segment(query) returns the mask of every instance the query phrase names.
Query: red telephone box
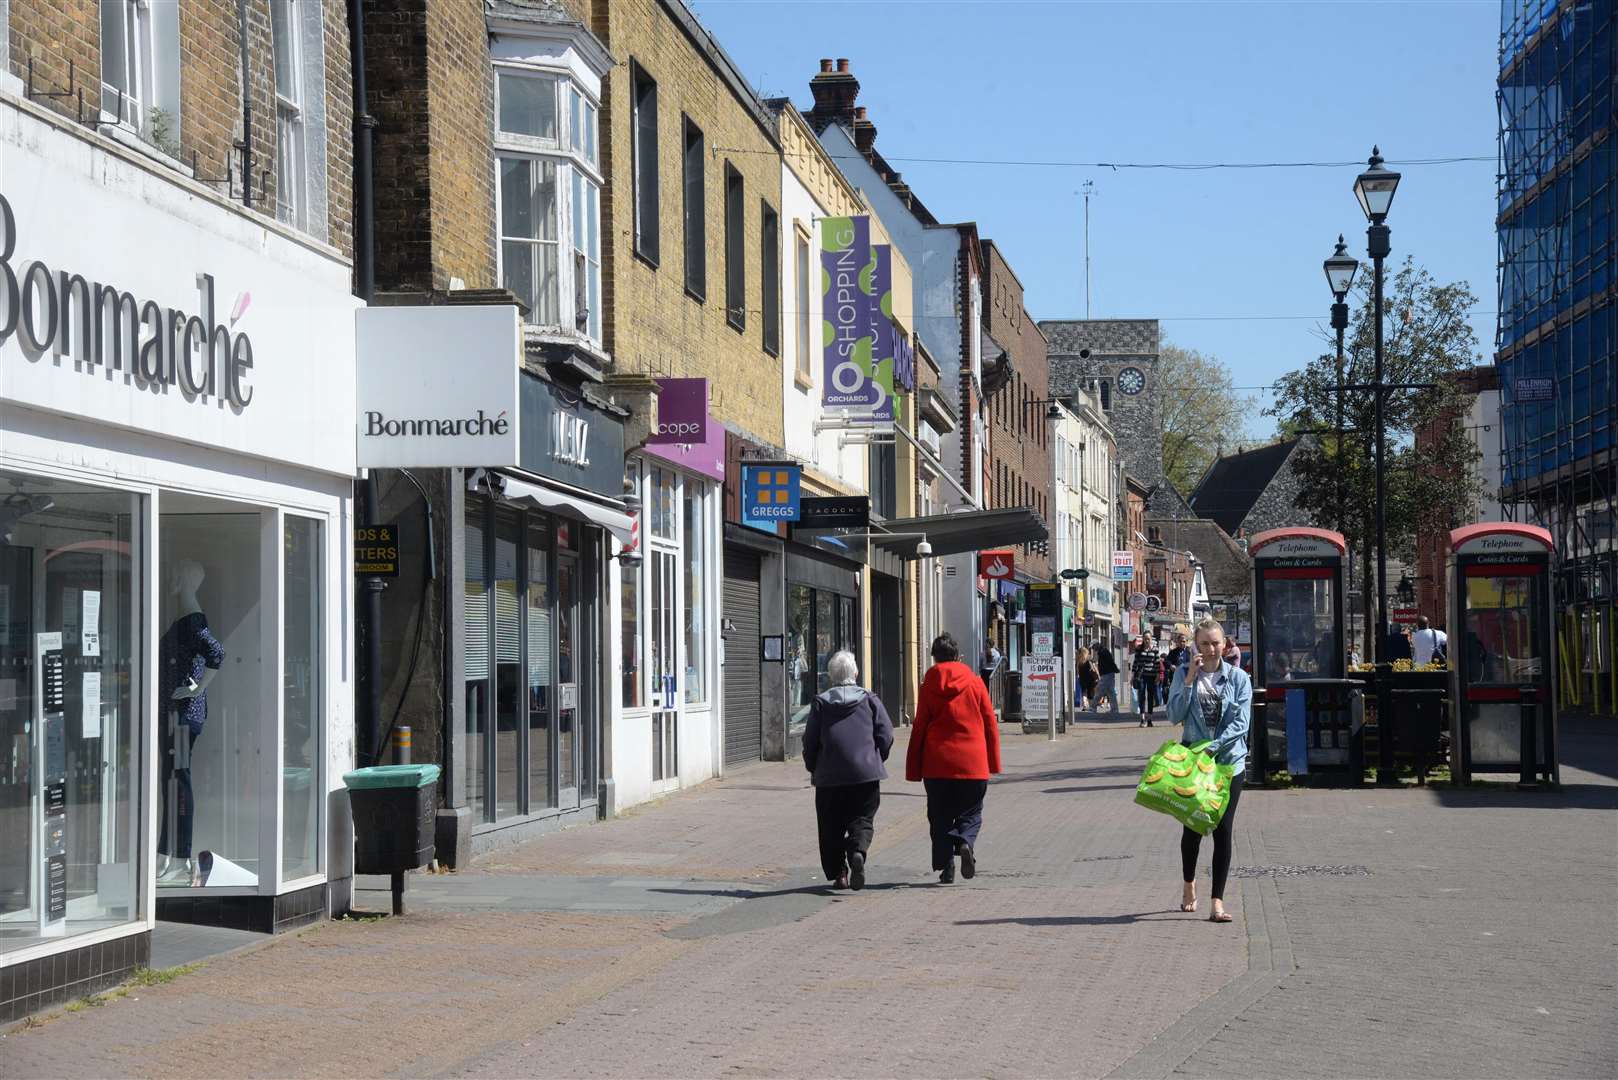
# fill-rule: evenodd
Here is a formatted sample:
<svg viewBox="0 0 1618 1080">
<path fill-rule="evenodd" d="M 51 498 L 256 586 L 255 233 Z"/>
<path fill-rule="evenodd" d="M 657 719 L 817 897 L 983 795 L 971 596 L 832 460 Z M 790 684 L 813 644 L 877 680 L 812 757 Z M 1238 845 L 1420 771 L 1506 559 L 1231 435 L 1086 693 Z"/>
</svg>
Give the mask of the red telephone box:
<svg viewBox="0 0 1618 1080">
<path fill-rule="evenodd" d="M 1452 723 L 1452 769 L 1457 782 L 1466 782 L 1474 772 L 1513 772 L 1526 783 L 1544 779 L 1557 784 L 1559 775 L 1556 760 L 1555 645 L 1551 630 L 1553 540 L 1549 532 L 1541 527 L 1508 523 L 1480 523 L 1452 530 L 1447 570 L 1451 613 L 1447 648 L 1454 708 Z"/>
<path fill-rule="evenodd" d="M 1249 552 L 1253 560 L 1253 683 L 1260 687 L 1293 678 L 1344 678 L 1346 657 L 1344 630 L 1345 617 L 1343 584 L 1346 543 L 1341 534 L 1323 529 L 1299 527 L 1262 531 L 1250 541 Z"/>
</svg>

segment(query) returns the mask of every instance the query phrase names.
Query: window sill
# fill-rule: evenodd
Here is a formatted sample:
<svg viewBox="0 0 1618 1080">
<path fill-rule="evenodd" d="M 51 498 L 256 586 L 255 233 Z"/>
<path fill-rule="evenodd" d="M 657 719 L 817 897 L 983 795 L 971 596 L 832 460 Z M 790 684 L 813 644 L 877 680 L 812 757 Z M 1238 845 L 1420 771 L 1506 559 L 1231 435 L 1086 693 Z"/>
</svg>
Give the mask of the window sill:
<svg viewBox="0 0 1618 1080">
<path fill-rule="evenodd" d="M 814 388 L 812 380 L 804 375 L 800 372 L 794 372 L 794 384 L 797 389 L 807 392 L 812 392 Z"/>
<path fill-rule="evenodd" d="M 644 252 L 637 246 L 632 246 L 632 253 L 636 259 L 655 271 L 660 269 L 660 264 L 657 258 Z"/>
<path fill-rule="evenodd" d="M 175 170 L 188 178 L 197 179 L 191 167 L 140 137 L 128 127 L 120 123 L 112 123 L 111 114 L 103 113 L 102 117 L 105 122 L 97 126 L 98 130 L 121 145 Z M 234 198 L 236 193 L 230 192 L 227 197 Z"/>
<path fill-rule="evenodd" d="M 772 357 L 779 359 L 780 355 L 780 348 L 778 345 L 773 347 L 766 343 L 763 347 L 763 351 Z"/>
<path fill-rule="evenodd" d="M 726 322 L 729 327 L 739 333 L 745 334 L 746 330 L 745 319 L 738 320 L 727 312 L 726 318 Z"/>
<path fill-rule="evenodd" d="M 705 305 L 706 301 L 705 293 L 694 289 L 688 284 L 684 290 L 686 296 L 697 303 Z"/>
</svg>

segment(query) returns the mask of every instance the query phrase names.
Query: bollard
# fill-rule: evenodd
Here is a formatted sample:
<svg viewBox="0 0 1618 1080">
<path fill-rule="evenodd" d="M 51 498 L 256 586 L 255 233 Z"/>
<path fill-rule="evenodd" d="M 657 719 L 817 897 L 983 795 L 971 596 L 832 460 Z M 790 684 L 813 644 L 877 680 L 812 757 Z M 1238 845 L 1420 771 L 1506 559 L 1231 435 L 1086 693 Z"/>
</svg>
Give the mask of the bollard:
<svg viewBox="0 0 1618 1080">
<path fill-rule="evenodd" d="M 1537 729 L 1538 687 L 1524 686 L 1520 692 L 1520 772 L 1519 787 L 1535 786 L 1538 782 L 1538 734 Z"/>
<path fill-rule="evenodd" d="M 394 764 L 411 764 L 412 732 L 409 726 L 402 725 L 394 727 L 393 748 Z"/>
<path fill-rule="evenodd" d="M 1378 763 L 1376 783 L 1380 785 L 1398 785 L 1393 730 L 1394 726 L 1391 679 L 1392 665 L 1385 662 L 1376 664 L 1375 685 L 1377 708 L 1378 742 Z"/>
</svg>

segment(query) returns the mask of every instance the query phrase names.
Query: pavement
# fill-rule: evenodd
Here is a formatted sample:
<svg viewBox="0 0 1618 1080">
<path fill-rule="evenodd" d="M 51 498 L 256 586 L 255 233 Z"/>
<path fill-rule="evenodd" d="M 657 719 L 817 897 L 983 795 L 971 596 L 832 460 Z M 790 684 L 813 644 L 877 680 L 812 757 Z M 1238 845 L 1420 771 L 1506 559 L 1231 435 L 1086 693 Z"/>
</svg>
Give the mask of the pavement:
<svg viewBox="0 0 1618 1080">
<path fill-rule="evenodd" d="M 1242 1076 L 1610 1076 L 1618 1053 L 1618 727 L 1565 722 L 1563 791 L 1522 793 L 1511 787 L 1247 790 L 1239 806 L 1228 926 L 1179 912 L 1178 826 L 1130 801 L 1145 755 L 1175 730 L 1104 720 L 1077 723 L 1055 742 L 1002 727 L 1006 771 L 990 786 L 976 879 L 942 887 L 930 872 L 921 786 L 887 781 L 865 891 L 829 893 L 816 866 L 812 795 L 799 762 L 756 765 L 609 821 L 570 829 L 485 857 L 474 871 L 411 875 L 405 917 L 333 921 L 217 957 L 172 981 L 0 1032 L 0 1077 L 65 1076 Z M 364 906 L 387 910 L 381 881 L 361 881 Z"/>
</svg>

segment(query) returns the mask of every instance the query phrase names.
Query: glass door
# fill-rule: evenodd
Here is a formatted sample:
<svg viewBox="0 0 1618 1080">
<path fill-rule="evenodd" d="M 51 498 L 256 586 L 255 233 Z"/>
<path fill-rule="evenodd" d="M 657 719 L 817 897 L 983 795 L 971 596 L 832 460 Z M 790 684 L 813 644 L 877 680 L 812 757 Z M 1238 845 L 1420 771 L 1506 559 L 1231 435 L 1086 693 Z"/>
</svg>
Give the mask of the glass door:
<svg viewBox="0 0 1618 1080">
<path fill-rule="evenodd" d="M 651 592 L 652 742 L 654 784 L 678 779 L 678 720 L 679 714 L 678 645 L 677 562 L 675 552 L 654 549 L 650 556 L 652 588 Z"/>
<path fill-rule="evenodd" d="M 557 694 L 558 700 L 557 751 L 557 777 L 561 810 L 574 809 L 579 805 L 579 754 L 580 685 L 578 556 L 563 552 L 557 558 Z"/>
</svg>

